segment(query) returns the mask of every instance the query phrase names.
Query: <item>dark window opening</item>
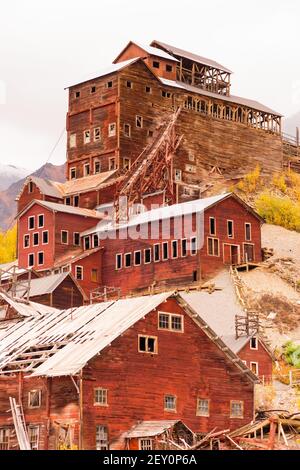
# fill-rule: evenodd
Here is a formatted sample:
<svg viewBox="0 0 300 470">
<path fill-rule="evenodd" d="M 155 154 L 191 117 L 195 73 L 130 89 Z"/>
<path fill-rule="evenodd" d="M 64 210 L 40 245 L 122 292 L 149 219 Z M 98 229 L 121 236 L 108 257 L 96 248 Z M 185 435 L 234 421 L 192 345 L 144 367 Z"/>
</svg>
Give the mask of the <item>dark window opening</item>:
<svg viewBox="0 0 300 470">
<path fill-rule="evenodd" d="M 143 336 L 139 336 L 139 351 L 141 352 L 152 353 L 156 353 L 157 338 L 153 337 Z"/>
<path fill-rule="evenodd" d="M 29 235 L 25 235 L 24 238 L 24 248 L 25 248 L 29 247 L 30 243 L 30 237 Z"/>
<path fill-rule="evenodd" d="M 191 255 L 196 255 L 197 251 L 197 241 L 196 237 L 193 237 L 191 240 Z"/>
<path fill-rule="evenodd" d="M 91 248 L 90 245 L 90 237 L 85 237 L 84 240 L 84 246 L 85 250 L 89 250 Z"/>
<path fill-rule="evenodd" d="M 151 130 L 148 131 L 148 136 L 151 137 L 153 137 L 153 131 Z"/>
<path fill-rule="evenodd" d="M 116 257 L 116 269 L 120 270 L 122 267 L 122 256 L 121 254 L 117 254 Z"/>
<path fill-rule="evenodd" d="M 141 251 L 136 251 L 134 254 L 134 262 L 135 266 L 137 266 L 141 265 Z"/>
<path fill-rule="evenodd" d="M 233 238 L 234 234 L 233 229 L 233 221 L 227 221 L 227 226 L 228 238 Z"/>
<path fill-rule="evenodd" d="M 131 253 L 127 253 L 126 255 L 125 253 L 125 266 L 126 268 L 131 267 L 132 263 L 131 257 Z"/>
<path fill-rule="evenodd" d="M 138 128 L 142 128 L 143 126 L 143 117 L 141 116 L 136 116 L 136 127 Z"/>
<path fill-rule="evenodd" d="M 216 223 L 215 218 L 210 218 L 209 221 L 210 227 L 209 231 L 210 235 L 216 235 Z"/>
<path fill-rule="evenodd" d="M 182 257 L 186 257 L 187 255 L 187 240 L 185 239 L 184 238 L 181 242 L 181 255 Z"/>
<path fill-rule="evenodd" d="M 168 258 L 168 242 L 164 242 L 163 245 L 163 260 L 167 260 Z"/>
<path fill-rule="evenodd" d="M 75 98 L 79 98 L 81 93 L 79 92 L 81 91 L 76 91 L 75 94 Z"/>
<path fill-rule="evenodd" d="M 176 241 L 172 241 L 172 258 L 177 258 L 178 256 L 178 242 Z"/>
<path fill-rule="evenodd" d="M 251 225 L 250 223 L 246 223 L 245 225 L 246 239 L 247 241 L 251 241 Z"/>
<path fill-rule="evenodd" d="M 28 184 L 28 193 L 32 193 L 33 191 L 33 186 L 34 188 L 33 183 L 31 180 Z"/>
<path fill-rule="evenodd" d="M 107 81 L 107 88 L 112 88 L 113 86 L 113 81 L 109 81 L 108 83 Z"/>
<path fill-rule="evenodd" d="M 76 196 L 75 195 L 73 199 L 74 207 L 79 207 L 79 196 L 77 195 Z"/>
<path fill-rule="evenodd" d="M 74 246 L 79 246 L 80 244 L 80 233 L 75 232 L 74 235 Z"/>
<path fill-rule="evenodd" d="M 145 264 L 149 264 L 151 261 L 151 249 L 145 249 L 144 254 L 144 262 Z"/>
<path fill-rule="evenodd" d="M 100 161 L 96 161 L 95 164 L 95 174 L 99 174 L 101 171 L 101 165 Z"/>
<path fill-rule="evenodd" d="M 39 215 L 38 218 L 38 226 L 39 228 L 43 228 L 44 226 L 44 215 Z"/>
<path fill-rule="evenodd" d="M 146 93 L 147 93 L 151 94 L 152 90 L 151 87 L 147 86 L 145 88 Z"/>
<path fill-rule="evenodd" d="M 33 238 L 33 245 L 35 246 L 39 245 L 39 233 L 34 233 Z"/>
<path fill-rule="evenodd" d="M 91 88 L 91 92 L 92 94 L 96 92 L 96 86 L 92 86 Z"/>
<path fill-rule="evenodd" d="M 173 70 L 173 66 L 167 64 L 166 67 L 166 71 L 168 72 L 172 72 Z"/>
<path fill-rule="evenodd" d="M 70 173 L 71 180 L 72 179 L 76 179 L 76 168 L 71 168 Z"/>
<path fill-rule="evenodd" d="M 171 98 L 171 93 L 165 90 L 163 90 L 161 91 L 162 97 L 167 98 Z"/>
<path fill-rule="evenodd" d="M 159 69 L 160 67 L 160 62 L 156 61 L 153 61 L 153 68 L 155 68 Z"/>
<path fill-rule="evenodd" d="M 198 280 L 198 272 L 197 271 L 193 271 L 193 282 L 199 281 Z"/>
<path fill-rule="evenodd" d="M 66 201 L 66 205 L 70 206 L 71 204 L 71 198 L 69 197 L 67 197 L 65 201 Z"/>
<path fill-rule="evenodd" d="M 160 260 L 160 245 L 156 244 L 154 247 L 154 261 L 157 262 Z"/>
<path fill-rule="evenodd" d="M 256 350 L 258 345 L 257 340 L 257 338 L 256 337 L 252 337 L 250 341 L 251 349 L 255 349 Z"/>
<path fill-rule="evenodd" d="M 42 235 L 43 237 L 43 244 L 47 244 L 48 242 L 48 231 L 44 231 Z"/>
<path fill-rule="evenodd" d="M 132 87 L 132 82 L 131 81 L 127 81 L 126 84 L 127 88 L 128 88 L 132 89 L 133 85 Z"/>
<path fill-rule="evenodd" d="M 100 247 L 99 246 L 99 238 L 97 234 L 94 234 L 93 239 L 93 244 L 94 248 Z"/>
<path fill-rule="evenodd" d="M 43 265 L 44 263 L 44 254 L 45 253 L 42 252 L 38 253 L 38 263 L 39 265 Z"/>
<path fill-rule="evenodd" d="M 34 229 L 35 225 L 35 220 L 34 216 L 30 216 L 32 217 L 29 217 L 28 222 L 28 227 L 30 230 Z"/>
<path fill-rule="evenodd" d="M 34 266 L 34 254 L 30 254 L 28 257 L 28 266 L 30 267 Z"/>
<path fill-rule="evenodd" d="M 62 231 L 61 234 L 61 243 L 64 244 L 68 244 L 68 232 L 66 231 Z"/>
</svg>

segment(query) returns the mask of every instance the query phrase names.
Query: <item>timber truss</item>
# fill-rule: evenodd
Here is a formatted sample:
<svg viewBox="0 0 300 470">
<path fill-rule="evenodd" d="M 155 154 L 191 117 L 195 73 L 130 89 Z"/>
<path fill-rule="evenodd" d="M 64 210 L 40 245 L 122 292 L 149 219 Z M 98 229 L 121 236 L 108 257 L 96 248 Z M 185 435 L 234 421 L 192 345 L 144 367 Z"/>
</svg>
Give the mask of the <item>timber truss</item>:
<svg viewBox="0 0 300 470">
<path fill-rule="evenodd" d="M 114 205 L 115 209 L 116 221 L 128 218 L 128 212 L 134 203 L 140 203 L 143 195 L 153 193 L 159 190 L 164 190 L 169 204 L 176 203 L 175 197 L 173 175 L 173 157 L 181 141 L 183 136 L 176 135 L 175 125 L 182 108 L 179 108 L 171 117 L 170 121 L 162 127 L 153 142 L 146 147 L 126 172 L 123 177 L 117 184 Z M 126 199 L 126 214 L 120 206 L 120 200 Z"/>
</svg>

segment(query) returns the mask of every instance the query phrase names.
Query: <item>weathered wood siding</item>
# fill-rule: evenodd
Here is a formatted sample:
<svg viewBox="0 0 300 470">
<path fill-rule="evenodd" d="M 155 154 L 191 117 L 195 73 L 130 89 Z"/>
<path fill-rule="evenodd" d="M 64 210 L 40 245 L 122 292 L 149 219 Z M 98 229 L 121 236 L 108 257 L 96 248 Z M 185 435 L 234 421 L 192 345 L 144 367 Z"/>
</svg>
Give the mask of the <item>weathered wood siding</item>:
<svg viewBox="0 0 300 470">
<path fill-rule="evenodd" d="M 273 363 L 271 355 L 267 351 L 260 341 L 258 341 L 258 350 L 251 349 L 250 344 L 250 339 L 249 341 L 238 354 L 241 359 L 246 362 L 246 365 L 251 369 L 251 362 L 254 362 L 258 364 L 258 376 L 265 379 L 267 382 L 271 379 L 273 367 Z"/>
</svg>

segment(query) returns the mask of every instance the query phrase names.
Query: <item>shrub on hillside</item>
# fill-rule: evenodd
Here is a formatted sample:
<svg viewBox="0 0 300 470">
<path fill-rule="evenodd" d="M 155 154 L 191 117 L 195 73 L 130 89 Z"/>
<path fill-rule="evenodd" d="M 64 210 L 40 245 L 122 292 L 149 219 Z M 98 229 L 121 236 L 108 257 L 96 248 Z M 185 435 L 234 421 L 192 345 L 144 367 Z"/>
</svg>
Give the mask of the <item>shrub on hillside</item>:
<svg viewBox="0 0 300 470">
<path fill-rule="evenodd" d="M 245 193 L 253 193 L 255 192 L 261 187 L 262 183 L 261 174 L 261 170 L 259 166 L 257 166 L 254 170 L 243 178 L 237 185 L 237 189 Z"/>
<path fill-rule="evenodd" d="M 5 263 L 7 263 L 15 260 L 16 259 L 17 237 L 17 226 L 14 226 L 13 228 L 4 233 L 0 231 L 0 264 Z"/>
<path fill-rule="evenodd" d="M 292 201 L 292 200 L 286 197 L 280 197 L 272 195 L 268 192 L 263 192 L 265 193 L 260 194 L 256 200 L 256 209 L 260 216 L 264 218 L 267 223 L 281 226 L 288 229 L 293 230 L 300 231 L 300 204 Z"/>
</svg>

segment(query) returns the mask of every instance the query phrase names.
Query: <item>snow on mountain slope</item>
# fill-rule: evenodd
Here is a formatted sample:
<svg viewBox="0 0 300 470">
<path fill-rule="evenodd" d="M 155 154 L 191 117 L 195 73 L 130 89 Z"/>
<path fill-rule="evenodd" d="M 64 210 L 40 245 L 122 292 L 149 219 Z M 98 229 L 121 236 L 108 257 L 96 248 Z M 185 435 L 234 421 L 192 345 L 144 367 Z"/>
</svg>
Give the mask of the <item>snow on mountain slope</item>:
<svg viewBox="0 0 300 470">
<path fill-rule="evenodd" d="M 12 165 L 0 164 L 0 191 L 3 191 L 9 188 L 10 185 L 24 178 L 29 174 L 30 174 L 30 171 L 23 168 L 19 168 Z"/>
</svg>

